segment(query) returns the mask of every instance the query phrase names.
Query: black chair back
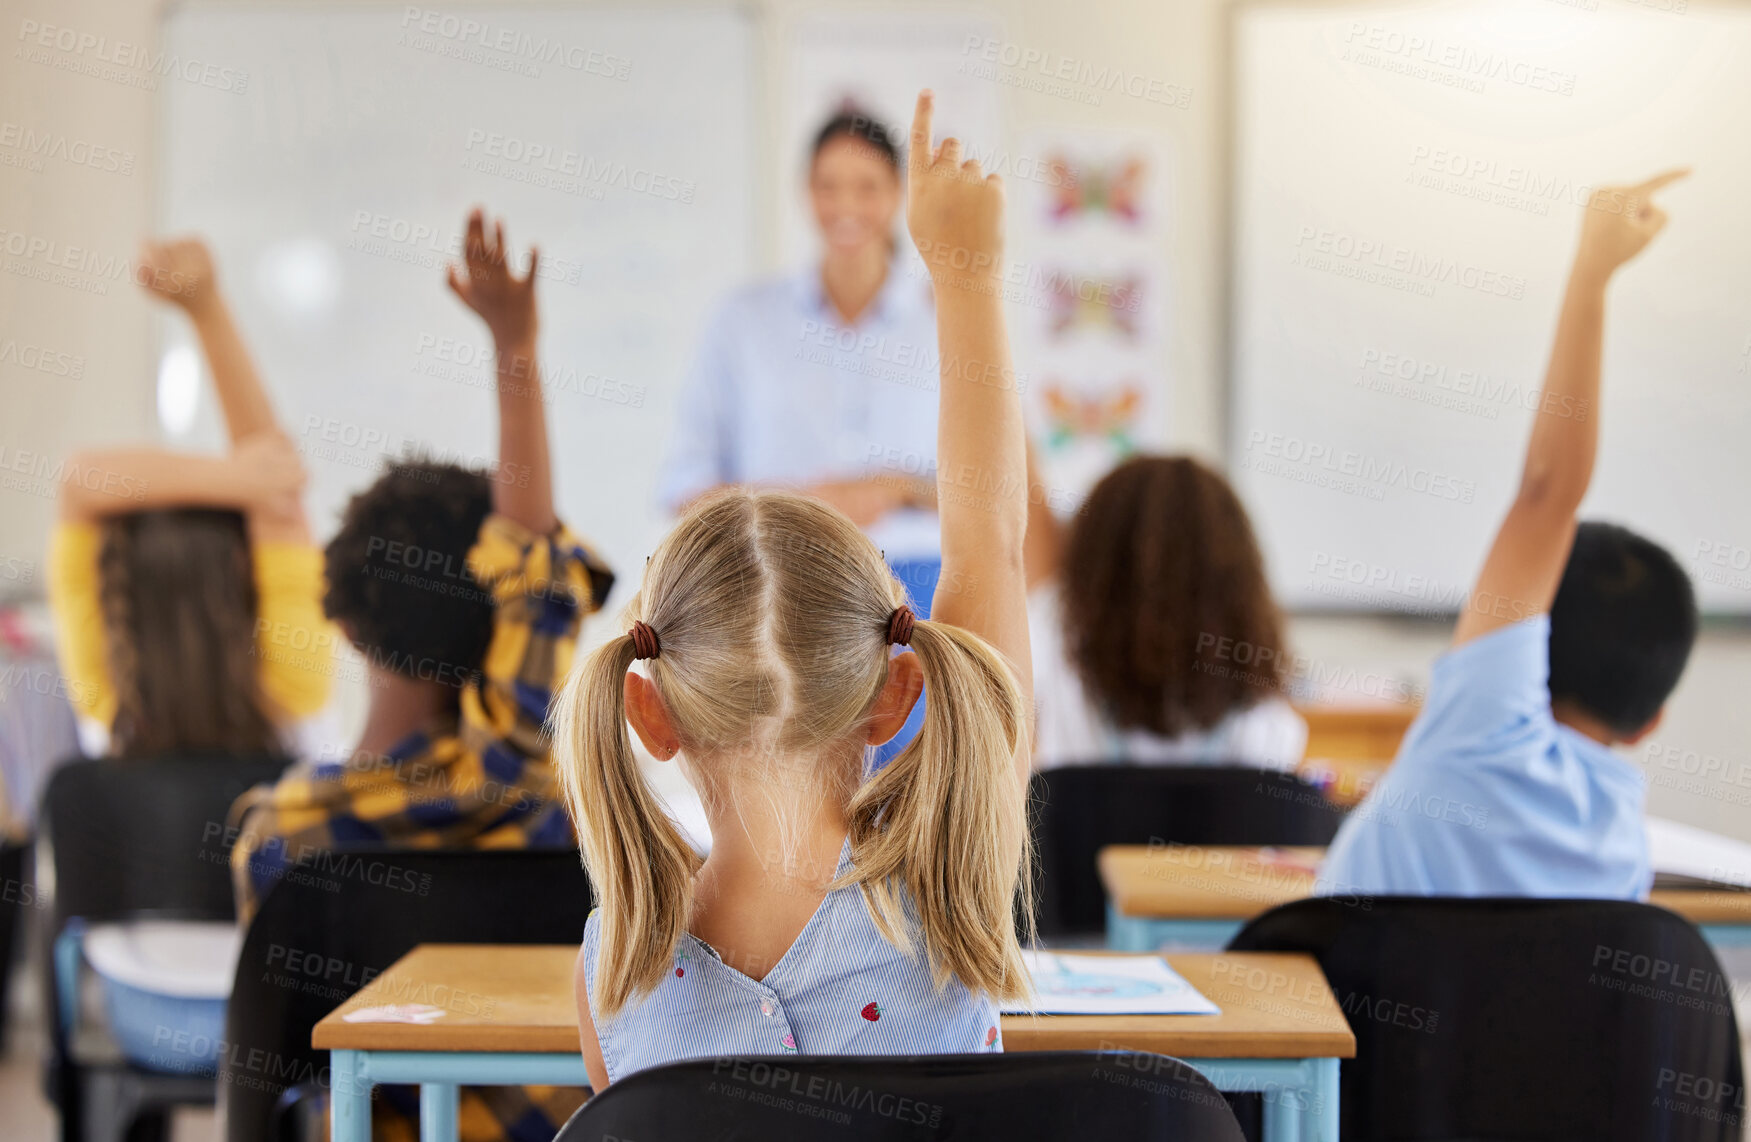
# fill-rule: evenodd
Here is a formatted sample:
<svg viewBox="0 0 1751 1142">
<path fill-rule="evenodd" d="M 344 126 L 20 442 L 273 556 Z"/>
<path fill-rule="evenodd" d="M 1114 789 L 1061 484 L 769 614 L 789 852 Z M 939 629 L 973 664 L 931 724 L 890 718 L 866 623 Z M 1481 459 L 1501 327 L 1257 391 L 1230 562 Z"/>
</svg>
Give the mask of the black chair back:
<svg viewBox="0 0 1751 1142">
<path fill-rule="evenodd" d="M 117 1102 L 121 1082 L 126 1098 L 144 1108 L 212 1099 L 212 1080 L 119 1068 L 83 1065 L 71 1054 L 72 1033 L 59 996 L 78 981 L 67 979 L 53 951 L 71 921 L 102 922 L 144 918 L 225 921 L 235 918 L 228 858 L 233 838 L 226 824 L 231 804 L 253 785 L 275 782 L 288 763 L 285 758 L 236 758 L 211 756 L 149 759 L 80 759 L 56 767 L 43 793 L 38 816 L 40 834 L 51 850 L 54 876 L 53 913 L 44 930 L 44 1009 L 49 1032 L 45 1086 L 59 1108 L 63 1139 L 85 1138 L 88 1090 L 101 1102 Z"/>
<path fill-rule="evenodd" d="M 292 1119 L 280 1113 L 282 1099 L 302 1087 L 327 1087 L 328 1053 L 311 1048 L 313 1026 L 353 993 L 421 943 L 578 944 L 592 905 L 592 892 L 575 848 L 522 850 L 432 850 L 345 848 L 320 854 L 291 870 L 267 891 L 245 937 L 227 1013 L 226 1049 L 221 1057 L 220 1076 L 227 1142 L 257 1142 L 278 1137 Z"/>
<path fill-rule="evenodd" d="M 784 1139 L 788 1142 L 955 1142 L 994 1139 L 1015 1142 L 1073 1139 L 1173 1139 L 1177 1142 L 1242 1142 L 1243 1135 L 1224 1097 L 1203 1076 L 1179 1060 L 1137 1052 L 1105 1051 L 881 1057 L 806 1055 L 697 1059 L 649 1069 L 619 1080 L 576 1113 L 554 1142 L 602 1142 L 610 1137 L 650 1142 L 729 1142 L 750 1139 Z"/>
<path fill-rule="evenodd" d="M 1119 844 L 1176 843 L 1198 845 L 1326 845 L 1335 834 L 1345 810 L 1327 800 L 1320 789 L 1289 773 L 1234 766 L 1164 766 L 1092 765 L 1043 770 L 1033 776 L 1030 800 L 1038 861 L 1036 917 L 1042 936 L 1059 937 L 1098 934 L 1105 922 L 1104 897 L 1096 857 L 1102 847 Z"/>
<path fill-rule="evenodd" d="M 1259 916 L 1231 941 L 1231 951 L 1300 951 L 1316 957 L 1357 1038 L 1357 1056 L 1341 1064 L 1342 1137 L 1359 1142 L 1390 1139 L 1645 1140 L 1720 1142 L 1738 1138 L 1743 1094 L 1732 984 L 1695 926 L 1658 907 L 1622 901 L 1466 898 L 1345 897 L 1296 901 Z"/>
</svg>

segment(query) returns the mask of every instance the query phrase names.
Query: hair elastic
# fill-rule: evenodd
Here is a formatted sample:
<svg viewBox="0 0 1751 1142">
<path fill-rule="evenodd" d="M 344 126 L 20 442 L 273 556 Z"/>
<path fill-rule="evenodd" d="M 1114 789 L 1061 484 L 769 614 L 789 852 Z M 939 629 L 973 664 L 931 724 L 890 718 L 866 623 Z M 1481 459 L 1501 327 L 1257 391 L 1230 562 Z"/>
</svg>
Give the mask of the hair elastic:
<svg viewBox="0 0 1751 1142">
<path fill-rule="evenodd" d="M 913 609 L 908 605 L 902 605 L 893 612 L 888 625 L 887 638 L 890 644 L 909 646 L 916 619 Z"/>
<path fill-rule="evenodd" d="M 635 648 L 635 657 L 639 659 L 655 659 L 660 656 L 661 646 L 659 638 L 653 628 L 642 621 L 634 621 L 629 632 Z"/>
</svg>

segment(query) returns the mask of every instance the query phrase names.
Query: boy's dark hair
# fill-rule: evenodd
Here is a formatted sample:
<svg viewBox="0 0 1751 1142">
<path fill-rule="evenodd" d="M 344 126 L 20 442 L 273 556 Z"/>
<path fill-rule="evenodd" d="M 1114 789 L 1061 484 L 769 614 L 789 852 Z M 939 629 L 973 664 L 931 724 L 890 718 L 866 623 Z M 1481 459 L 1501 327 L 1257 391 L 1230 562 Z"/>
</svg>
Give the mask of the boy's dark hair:
<svg viewBox="0 0 1751 1142">
<path fill-rule="evenodd" d="M 462 680 L 479 667 L 493 633 L 494 600 L 467 569 L 466 559 L 493 504 L 489 475 L 450 464 L 404 459 L 393 463 L 376 482 L 350 500 L 338 532 L 325 548 L 325 615 L 344 625 L 369 664 L 414 677 Z"/>
<path fill-rule="evenodd" d="M 887 128 L 870 114 L 854 107 L 847 107 L 828 120 L 817 132 L 810 150 L 811 159 L 817 158 L 828 144 L 839 138 L 848 138 L 861 143 L 870 148 L 898 172 L 901 164 L 900 151 Z"/>
<path fill-rule="evenodd" d="M 1663 547 L 1619 525 L 1583 521 L 1579 526 L 1551 611 L 1549 686 L 1553 702 L 1568 701 L 1626 737 L 1640 731 L 1657 715 L 1680 678 L 1697 635 L 1698 617 L 1692 584 L 1680 564 Z"/>
</svg>

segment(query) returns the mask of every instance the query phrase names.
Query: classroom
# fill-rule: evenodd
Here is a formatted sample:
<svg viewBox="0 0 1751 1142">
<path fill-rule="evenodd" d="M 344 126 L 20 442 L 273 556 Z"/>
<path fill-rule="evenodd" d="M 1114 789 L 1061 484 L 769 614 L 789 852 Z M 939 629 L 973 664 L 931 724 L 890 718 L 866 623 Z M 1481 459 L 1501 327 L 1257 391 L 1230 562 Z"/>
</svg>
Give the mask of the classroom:
<svg viewBox="0 0 1751 1142">
<path fill-rule="evenodd" d="M 1745 0 L 987 0 L 952 6 L 843 0 L 0 1 L 0 721 L 0 1142 L 594 1142 L 679 1139 L 1682 1140 L 1745 1139 L 1744 1024 L 1751 1016 L 1751 462 L 1751 150 L 1751 5 Z"/>
</svg>

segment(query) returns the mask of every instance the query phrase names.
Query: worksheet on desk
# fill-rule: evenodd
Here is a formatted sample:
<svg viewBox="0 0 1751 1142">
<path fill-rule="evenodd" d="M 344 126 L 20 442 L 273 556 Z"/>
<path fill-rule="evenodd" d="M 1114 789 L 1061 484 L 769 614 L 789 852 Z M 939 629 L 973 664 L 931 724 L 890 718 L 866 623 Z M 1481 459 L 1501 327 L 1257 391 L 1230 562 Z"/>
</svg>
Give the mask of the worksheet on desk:
<svg viewBox="0 0 1751 1142">
<path fill-rule="evenodd" d="M 1024 951 L 1036 992 L 1031 1002 L 1005 1004 L 1004 1013 L 1071 1014 L 1220 1014 L 1220 1009 L 1171 968 L 1162 957 L 1146 955 L 1130 956 L 1056 954 L 1043 951 Z"/>
</svg>

